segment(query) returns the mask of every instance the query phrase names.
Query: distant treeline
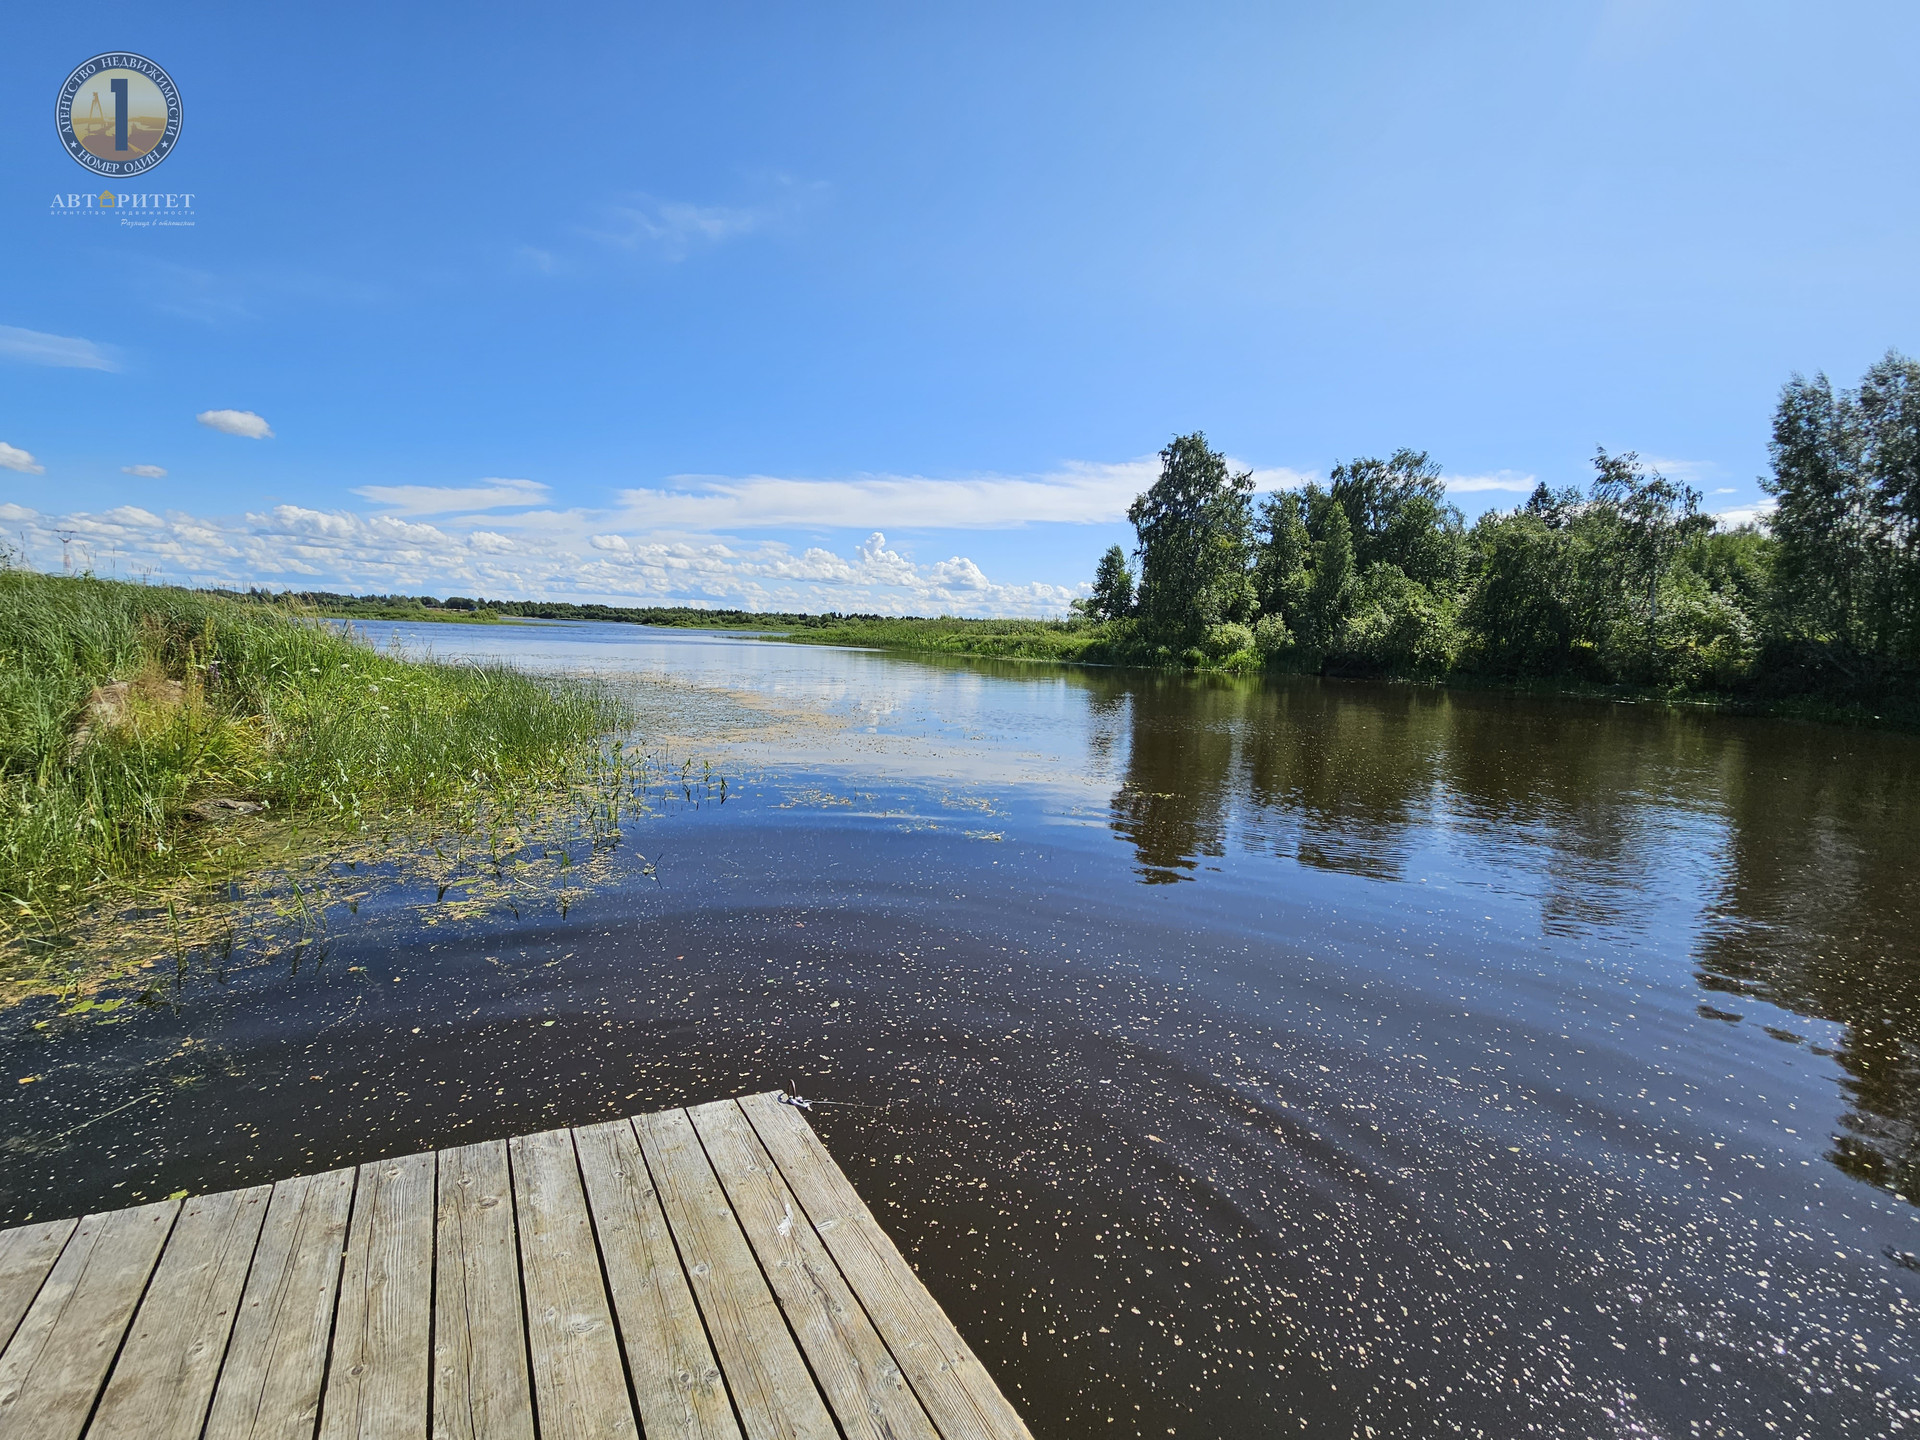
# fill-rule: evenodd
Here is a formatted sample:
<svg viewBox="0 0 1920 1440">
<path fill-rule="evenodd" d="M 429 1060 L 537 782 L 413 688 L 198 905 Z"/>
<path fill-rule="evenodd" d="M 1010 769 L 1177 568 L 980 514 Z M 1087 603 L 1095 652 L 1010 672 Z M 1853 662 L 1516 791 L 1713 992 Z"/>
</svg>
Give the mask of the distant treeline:
<svg viewBox="0 0 1920 1440">
<path fill-rule="evenodd" d="M 255 588 L 244 592 L 225 590 L 212 592 L 245 600 L 301 605 L 331 615 L 385 619 L 407 618 L 407 612 L 421 612 L 421 618 L 446 618 L 444 611 L 475 618 L 494 616 L 556 620 L 632 623 L 655 626 L 742 629 L 821 629 L 888 618 L 876 615 L 828 613 L 818 615 L 688 607 L 636 607 L 537 600 L 504 600 L 458 596 L 445 598 L 396 594 L 350 595 L 324 591 L 273 592 Z"/>
<path fill-rule="evenodd" d="M 1103 656 L 1207 668 L 1595 683 L 1686 693 L 1814 695 L 1865 705 L 1920 696 L 1920 364 L 1890 352 L 1854 390 L 1836 393 L 1824 375 L 1785 386 L 1772 427 L 1772 476 L 1763 482 L 1778 504 L 1764 527 L 1717 528 L 1696 490 L 1643 468 L 1636 455 L 1598 453 L 1588 489 L 1538 487 L 1521 507 L 1486 514 L 1470 527 L 1447 499 L 1439 465 L 1413 449 L 1334 465 L 1327 484 L 1255 498 L 1250 474 L 1234 474 L 1201 434 L 1177 437 L 1161 454 L 1161 477 L 1128 511 L 1138 539 L 1131 556 L 1117 545 L 1102 558 L 1081 612 L 1100 625 Z"/>
</svg>

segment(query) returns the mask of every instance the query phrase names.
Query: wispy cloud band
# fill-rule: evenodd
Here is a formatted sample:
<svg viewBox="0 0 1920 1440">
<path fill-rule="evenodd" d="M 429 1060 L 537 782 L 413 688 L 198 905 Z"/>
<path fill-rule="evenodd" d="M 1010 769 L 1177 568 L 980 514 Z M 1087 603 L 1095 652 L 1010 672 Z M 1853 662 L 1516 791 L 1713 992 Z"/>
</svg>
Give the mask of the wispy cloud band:
<svg viewBox="0 0 1920 1440">
<path fill-rule="evenodd" d="M 1472 476 L 1443 476 L 1447 490 L 1456 494 L 1495 492 L 1528 493 L 1535 488 L 1537 481 L 1535 475 L 1504 470 L 1488 474 Z"/>
<path fill-rule="evenodd" d="M 0 324 L 0 356 L 26 363 L 52 367 L 115 371 L 121 367 L 110 348 L 80 338 L 63 336 Z"/>
<path fill-rule="evenodd" d="M 579 231 L 586 238 L 614 250 L 650 253 L 665 260 L 680 261 L 695 252 L 785 225 L 825 198 L 829 187 L 821 182 L 805 182 L 783 175 L 760 182 L 761 198 L 753 203 L 739 205 L 705 204 L 635 193 L 602 209 L 595 223 Z M 550 272 L 557 267 L 552 252 L 525 246 L 523 253 L 541 269 Z"/>
<path fill-rule="evenodd" d="M 486 478 L 468 486 L 374 485 L 355 487 L 351 493 L 373 502 L 394 515 L 439 515 L 538 505 L 546 500 L 550 488 L 543 483 L 524 479 Z"/>
<path fill-rule="evenodd" d="M 1047 475 L 935 479 L 917 476 L 872 475 L 843 479 L 675 476 L 661 486 L 620 491 L 620 522 L 629 525 L 680 530 L 719 531 L 805 527 L 860 529 L 876 525 L 893 528 L 979 530 L 1013 528 L 1036 523 L 1100 524 L 1121 521 L 1134 498 L 1154 484 L 1160 463 L 1152 456 L 1116 463 L 1071 462 Z M 1264 489 L 1294 487 L 1307 478 L 1289 469 L 1255 471 L 1255 484 Z"/>
</svg>

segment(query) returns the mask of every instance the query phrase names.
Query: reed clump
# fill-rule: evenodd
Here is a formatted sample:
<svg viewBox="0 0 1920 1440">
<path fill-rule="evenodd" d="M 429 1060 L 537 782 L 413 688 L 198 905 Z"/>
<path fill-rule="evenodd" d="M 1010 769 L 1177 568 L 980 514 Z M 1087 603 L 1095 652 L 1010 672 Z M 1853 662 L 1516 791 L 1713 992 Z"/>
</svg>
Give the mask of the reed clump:
<svg viewBox="0 0 1920 1440">
<path fill-rule="evenodd" d="M 484 796 L 526 795 L 598 765 L 601 739 L 624 722 L 616 694 L 591 683 L 540 679 L 508 668 L 444 664 L 379 652 L 307 614 L 182 589 L 30 572 L 0 562 L 0 939 L 49 928 L 106 892 L 237 865 L 231 817 L 252 812 L 309 826 L 365 829 L 406 814 L 470 808 Z"/>
</svg>

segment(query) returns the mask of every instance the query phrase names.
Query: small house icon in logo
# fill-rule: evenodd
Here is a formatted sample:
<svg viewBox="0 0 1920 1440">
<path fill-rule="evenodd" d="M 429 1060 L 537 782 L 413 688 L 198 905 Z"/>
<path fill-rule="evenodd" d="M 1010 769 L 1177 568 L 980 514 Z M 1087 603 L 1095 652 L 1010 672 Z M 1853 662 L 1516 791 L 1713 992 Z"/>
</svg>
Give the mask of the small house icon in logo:
<svg viewBox="0 0 1920 1440">
<path fill-rule="evenodd" d="M 101 208 L 113 208 L 118 204 L 117 197 L 108 189 L 102 192 L 98 199 L 98 203 Z"/>
</svg>

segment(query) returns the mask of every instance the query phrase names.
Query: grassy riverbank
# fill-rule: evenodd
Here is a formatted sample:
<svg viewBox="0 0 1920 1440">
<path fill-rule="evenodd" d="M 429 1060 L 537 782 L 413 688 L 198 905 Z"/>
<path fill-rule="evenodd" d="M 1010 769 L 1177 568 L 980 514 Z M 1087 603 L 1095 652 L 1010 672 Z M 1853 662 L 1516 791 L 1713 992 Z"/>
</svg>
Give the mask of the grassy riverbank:
<svg viewBox="0 0 1920 1440">
<path fill-rule="evenodd" d="M 1551 697 L 1678 705 L 1734 713 L 1920 731 L 1920 700 L 1889 688 L 1856 695 L 1770 684 L 1766 676 L 1729 688 L 1621 684 L 1574 676 L 1506 676 L 1459 669 L 1442 676 L 1404 676 L 1377 669 L 1310 668 L 1289 654 L 1263 658 L 1255 648 L 1209 651 L 1195 649 L 1180 657 L 1147 645 L 1134 622 L 1077 618 L 1064 621 L 849 617 L 832 624 L 783 634 L 782 641 L 867 647 L 907 654 L 944 654 L 1235 674 L 1323 674 L 1332 678 L 1385 680 L 1469 691 L 1495 691 Z"/>
<path fill-rule="evenodd" d="M 519 622 L 505 619 L 493 610 L 468 611 L 400 604 L 372 604 L 356 606 L 316 606 L 312 613 L 320 617 L 378 622 L 440 623 L 494 625 Z"/>
<path fill-rule="evenodd" d="M 867 647 L 908 652 L 939 653 L 1091 663 L 1114 663 L 1117 658 L 1110 625 L 1079 620 L 987 619 L 858 616 L 836 618 L 808 629 L 791 631 L 778 638 L 792 642 Z"/>
<path fill-rule="evenodd" d="M 298 612 L 173 588 L 0 569 L 0 939 L 45 928 L 93 899 L 133 885 L 232 867 L 237 859 L 220 839 L 233 817 L 255 812 L 323 827 L 348 828 L 563 780 L 623 718 L 614 697 L 591 686 L 549 684 L 510 670 L 412 661 L 377 652 Z"/>
</svg>

